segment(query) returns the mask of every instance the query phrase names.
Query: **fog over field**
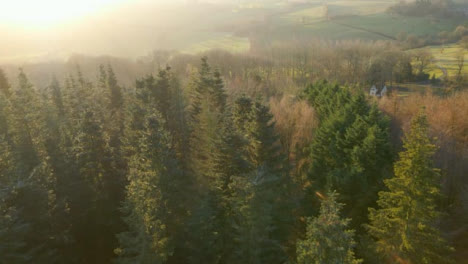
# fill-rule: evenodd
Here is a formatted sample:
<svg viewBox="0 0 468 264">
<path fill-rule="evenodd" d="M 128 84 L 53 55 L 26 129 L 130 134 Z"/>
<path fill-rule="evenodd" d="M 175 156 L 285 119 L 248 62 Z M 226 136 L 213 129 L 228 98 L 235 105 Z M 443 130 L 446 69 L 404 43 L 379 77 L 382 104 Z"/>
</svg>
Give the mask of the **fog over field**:
<svg viewBox="0 0 468 264">
<path fill-rule="evenodd" d="M 289 12 L 293 13 L 297 9 L 301 9 L 301 0 L 297 3 L 285 1 L 178 1 L 120 0 L 113 4 L 105 1 L 93 8 L 86 9 L 69 19 L 58 16 L 56 21 L 47 19 L 47 14 L 37 19 L 9 20 L 0 16 L 0 35 L 4 41 L 0 42 L 0 63 L 38 61 L 63 59 L 74 53 L 93 55 L 107 55 L 131 57 L 142 56 L 154 50 L 159 49 L 190 51 L 193 46 L 214 39 L 221 39 L 234 36 L 240 41 L 249 42 L 249 36 L 255 33 L 255 29 L 259 27 L 265 27 L 265 20 L 274 20 Z M 54 7 L 56 3 L 49 0 L 50 4 L 44 11 L 49 12 L 55 8 L 57 12 L 68 12 L 59 7 Z M 379 11 L 383 11 L 392 1 L 375 1 L 379 7 Z M 322 1 L 303 1 L 312 6 L 322 6 Z M 340 13 L 347 14 L 346 10 Z"/>
</svg>

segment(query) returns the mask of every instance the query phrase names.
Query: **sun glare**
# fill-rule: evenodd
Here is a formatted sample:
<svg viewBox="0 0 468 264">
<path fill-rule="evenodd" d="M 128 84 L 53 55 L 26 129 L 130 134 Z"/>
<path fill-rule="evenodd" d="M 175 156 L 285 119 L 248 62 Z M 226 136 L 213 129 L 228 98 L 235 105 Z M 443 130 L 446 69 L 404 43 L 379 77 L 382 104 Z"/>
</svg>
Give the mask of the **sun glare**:
<svg viewBox="0 0 468 264">
<path fill-rule="evenodd" d="M 23 27 L 45 27 L 50 26 L 80 18 L 93 13 L 107 7 L 110 7 L 116 4 L 125 1 L 123 0 L 1 0 L 2 4 L 0 6 L 0 23 Z"/>
</svg>

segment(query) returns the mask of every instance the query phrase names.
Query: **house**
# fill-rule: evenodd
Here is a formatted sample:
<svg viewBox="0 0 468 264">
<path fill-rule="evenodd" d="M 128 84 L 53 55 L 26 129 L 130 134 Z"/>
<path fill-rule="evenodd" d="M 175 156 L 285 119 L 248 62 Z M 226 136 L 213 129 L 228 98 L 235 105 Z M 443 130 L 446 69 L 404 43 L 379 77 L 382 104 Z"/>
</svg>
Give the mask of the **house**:
<svg viewBox="0 0 468 264">
<path fill-rule="evenodd" d="M 382 97 L 386 95 L 388 91 L 387 87 L 384 84 L 384 86 L 380 91 L 379 93 L 379 89 L 374 85 L 373 85 L 370 90 L 369 95 L 371 96 Z"/>
<path fill-rule="evenodd" d="M 377 91 L 378 91 L 375 85 L 373 85 L 370 90 L 370 96 L 377 96 Z"/>
<path fill-rule="evenodd" d="M 380 93 L 380 97 L 382 97 L 386 95 L 387 91 L 387 87 L 385 86 L 384 86 L 381 91 Z"/>
</svg>

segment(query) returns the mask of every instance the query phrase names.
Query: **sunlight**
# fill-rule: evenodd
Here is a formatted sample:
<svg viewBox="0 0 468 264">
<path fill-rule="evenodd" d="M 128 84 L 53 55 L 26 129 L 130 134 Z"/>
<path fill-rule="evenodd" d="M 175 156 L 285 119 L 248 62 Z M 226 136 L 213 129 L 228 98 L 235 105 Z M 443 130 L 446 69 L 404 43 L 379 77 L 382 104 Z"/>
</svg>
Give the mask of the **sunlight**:
<svg viewBox="0 0 468 264">
<path fill-rule="evenodd" d="M 89 15 L 103 8 L 113 6 L 127 0 L 6 0 L 0 9 L 0 23 L 22 27 L 47 27 L 52 26 L 75 19 L 81 18 L 87 15 Z"/>
</svg>

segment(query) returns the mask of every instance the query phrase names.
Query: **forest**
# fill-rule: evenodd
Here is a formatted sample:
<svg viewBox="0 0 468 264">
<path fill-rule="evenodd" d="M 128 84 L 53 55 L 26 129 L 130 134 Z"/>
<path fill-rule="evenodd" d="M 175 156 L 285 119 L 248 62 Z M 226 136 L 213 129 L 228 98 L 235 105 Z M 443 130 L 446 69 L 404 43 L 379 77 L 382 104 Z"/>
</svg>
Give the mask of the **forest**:
<svg viewBox="0 0 468 264">
<path fill-rule="evenodd" d="M 203 56 L 186 79 L 168 66 L 160 68 L 156 74 L 141 77 L 130 87 L 121 86 L 111 65 L 100 65 L 95 82 L 87 79 L 78 68 L 61 82 L 53 78 L 47 87 L 36 89 L 21 68 L 13 87 L 4 72 L 0 71 L 1 179 L 0 255 L 3 263 L 368 263 L 396 263 L 402 260 L 414 263 L 450 263 L 457 255 L 461 259 L 466 249 L 466 170 L 466 150 L 468 95 L 463 89 L 444 94 L 415 94 L 402 99 L 393 94 L 379 100 L 369 97 L 359 85 L 341 85 L 336 81 L 316 80 L 288 93 L 268 92 L 267 86 L 248 91 L 236 90 L 232 82 L 243 78 L 225 76 Z"/>
<path fill-rule="evenodd" d="M 446 0 L 418 0 L 413 2 L 373 1 L 287 1 L 279 0 L 227 1 L 189 1 L 161 7 L 157 3 L 143 2 L 104 14 L 96 21 L 88 17 L 79 23 L 80 31 L 61 21 L 60 30 L 70 30 L 73 38 L 62 32 L 35 39 L 24 27 L 0 26 L 0 36 L 11 36 L 0 44 L 0 264 L 104 264 L 108 263 L 131 264 L 417 264 L 468 263 L 468 67 L 468 25 L 463 2 Z M 130 20 L 156 26 L 140 27 L 136 33 L 118 23 Z M 64 45 L 65 49 L 84 48 L 56 60 L 55 45 Z M 30 60 L 30 54 L 48 49 L 46 57 Z M 114 24 L 105 19 L 120 16 Z"/>
</svg>

